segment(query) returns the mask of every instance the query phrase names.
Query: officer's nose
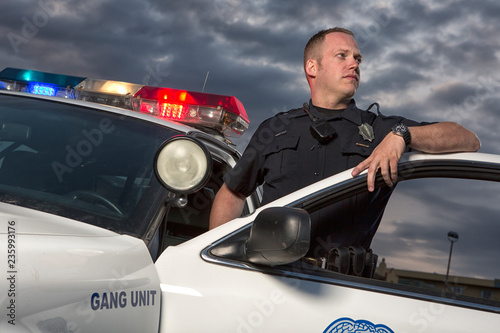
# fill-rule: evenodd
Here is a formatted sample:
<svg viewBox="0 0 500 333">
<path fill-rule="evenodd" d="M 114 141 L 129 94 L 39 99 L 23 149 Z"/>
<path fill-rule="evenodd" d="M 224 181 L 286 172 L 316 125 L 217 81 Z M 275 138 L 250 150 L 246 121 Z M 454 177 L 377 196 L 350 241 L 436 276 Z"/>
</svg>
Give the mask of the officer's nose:
<svg viewBox="0 0 500 333">
<path fill-rule="evenodd" d="M 358 59 L 352 58 L 350 58 L 349 61 L 349 68 L 352 69 L 359 70 L 359 64 L 360 66 Z"/>
</svg>

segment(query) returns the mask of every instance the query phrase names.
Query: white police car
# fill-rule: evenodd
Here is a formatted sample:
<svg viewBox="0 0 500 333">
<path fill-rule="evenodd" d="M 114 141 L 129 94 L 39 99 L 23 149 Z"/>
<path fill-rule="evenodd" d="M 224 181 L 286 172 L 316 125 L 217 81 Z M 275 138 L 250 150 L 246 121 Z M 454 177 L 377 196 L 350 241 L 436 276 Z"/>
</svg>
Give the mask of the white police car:
<svg viewBox="0 0 500 333">
<path fill-rule="evenodd" d="M 243 133 L 249 121 L 237 98 L 7 68 L 0 73 L 0 179 L 0 268 L 0 332 L 473 332 L 494 332 L 500 325 L 499 245 L 482 241 L 476 233 L 481 228 L 484 239 L 500 232 L 495 213 L 498 205 L 496 183 L 500 178 L 500 157 L 486 154 L 408 155 L 400 162 L 400 182 L 389 206 L 373 246 L 382 260 L 373 278 L 345 275 L 312 265 L 301 260 L 310 245 L 309 212 L 367 190 L 365 175 L 353 179 L 348 170 L 259 208 L 257 193 L 246 201 L 245 216 L 207 232 L 212 197 L 222 184 L 222 176 L 241 156 L 228 142 L 227 133 Z M 479 252 L 461 254 L 456 244 L 453 266 L 463 268 L 444 275 L 439 263 L 449 264 L 446 239 L 442 250 L 427 236 L 458 226 L 470 229 L 459 229 L 460 243 L 466 244 L 469 235 Z M 442 201 L 428 223 L 422 217 L 434 211 L 425 209 L 414 193 L 435 194 L 434 203 L 443 198 L 452 207 L 447 214 Z M 481 220 L 470 221 L 462 203 L 489 213 Z M 454 183 L 441 184 L 447 178 L 468 179 L 457 192 Z M 419 188 L 405 189 L 405 183 L 424 181 L 426 177 L 432 180 Z M 452 194 L 470 192 L 471 197 L 453 203 Z M 449 187 L 452 193 L 438 193 Z M 476 209 L 472 216 L 483 217 Z M 452 233 L 451 245 L 458 240 Z M 481 179 L 481 185 L 469 182 Z M 478 199 L 477 192 L 487 195 Z"/>
</svg>

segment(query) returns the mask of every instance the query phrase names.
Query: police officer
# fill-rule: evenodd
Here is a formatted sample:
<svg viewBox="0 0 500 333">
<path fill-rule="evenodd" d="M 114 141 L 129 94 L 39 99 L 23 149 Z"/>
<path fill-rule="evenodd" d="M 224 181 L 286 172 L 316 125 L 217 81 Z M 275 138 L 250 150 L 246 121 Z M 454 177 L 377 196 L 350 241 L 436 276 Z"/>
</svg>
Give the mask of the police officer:
<svg viewBox="0 0 500 333">
<path fill-rule="evenodd" d="M 334 246 L 359 246 L 368 249 L 379 223 L 397 177 L 397 164 L 403 153 L 411 148 L 424 152 L 433 153 L 464 151 L 477 151 L 481 144 L 474 133 L 455 123 L 450 122 L 434 123 L 419 123 L 400 117 L 387 117 L 357 108 L 353 98 L 359 86 L 362 56 L 352 32 L 343 28 L 332 28 L 319 32 L 310 39 L 304 50 L 304 69 L 311 92 L 311 99 L 301 107 L 275 116 L 263 122 L 255 132 L 240 161 L 224 178 L 225 182 L 217 194 L 211 211 L 210 228 L 216 227 L 241 215 L 245 200 L 259 185 L 263 185 L 263 205 L 323 178 L 354 167 L 352 177 L 368 169 L 367 184 L 369 192 L 328 207 L 312 215 L 312 245 L 308 255 L 314 257 L 323 256 Z M 377 172 L 381 173 L 388 186 L 375 189 L 374 183 Z"/>
</svg>

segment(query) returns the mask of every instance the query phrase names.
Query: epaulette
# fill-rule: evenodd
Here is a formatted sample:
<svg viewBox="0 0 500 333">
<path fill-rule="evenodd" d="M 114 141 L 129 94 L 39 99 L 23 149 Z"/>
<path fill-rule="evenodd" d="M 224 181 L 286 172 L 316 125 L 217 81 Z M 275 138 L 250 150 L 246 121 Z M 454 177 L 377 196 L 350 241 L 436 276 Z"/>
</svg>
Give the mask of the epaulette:
<svg viewBox="0 0 500 333">
<path fill-rule="evenodd" d="M 296 108 L 294 109 L 290 109 L 290 110 L 278 113 L 277 115 L 281 115 L 285 116 L 290 119 L 291 118 L 295 118 L 303 116 L 307 116 L 307 113 L 304 112 L 303 108 Z"/>
</svg>

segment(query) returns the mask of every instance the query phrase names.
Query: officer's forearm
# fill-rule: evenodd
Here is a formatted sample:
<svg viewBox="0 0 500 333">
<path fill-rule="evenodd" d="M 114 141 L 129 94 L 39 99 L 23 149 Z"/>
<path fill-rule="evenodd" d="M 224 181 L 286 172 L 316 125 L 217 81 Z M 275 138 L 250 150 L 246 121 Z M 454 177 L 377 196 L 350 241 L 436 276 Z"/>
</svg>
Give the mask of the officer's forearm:
<svg viewBox="0 0 500 333">
<path fill-rule="evenodd" d="M 243 210 L 245 201 L 245 197 L 239 194 L 232 191 L 224 184 L 222 185 L 216 196 L 213 203 L 210 215 L 209 229 L 212 229 L 221 225 L 231 220 L 240 216 Z"/>
<path fill-rule="evenodd" d="M 454 122 L 443 122 L 422 126 L 410 127 L 411 139 L 410 147 L 411 147 L 422 152 L 433 153 L 462 152 L 478 151 L 480 147 L 480 141 L 475 133 Z"/>
</svg>

